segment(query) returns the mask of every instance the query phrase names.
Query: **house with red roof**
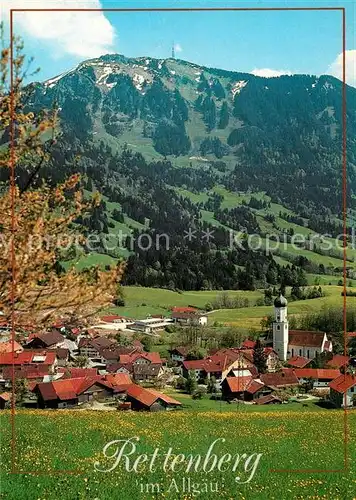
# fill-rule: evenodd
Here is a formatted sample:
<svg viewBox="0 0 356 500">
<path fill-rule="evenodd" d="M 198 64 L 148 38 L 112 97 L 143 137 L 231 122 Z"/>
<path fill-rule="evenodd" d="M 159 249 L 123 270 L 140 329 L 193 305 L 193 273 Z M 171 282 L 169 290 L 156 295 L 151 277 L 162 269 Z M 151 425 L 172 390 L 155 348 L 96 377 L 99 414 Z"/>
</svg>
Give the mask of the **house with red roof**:
<svg viewBox="0 0 356 500">
<path fill-rule="evenodd" d="M 330 401 L 338 408 L 348 408 L 356 406 L 356 376 L 353 374 L 349 374 L 345 373 L 347 374 L 342 374 L 331 382 L 329 383 L 330 391 Z"/>
<path fill-rule="evenodd" d="M 156 364 L 152 363 L 148 364 L 139 364 L 133 363 L 132 367 L 133 371 L 133 378 L 136 382 L 141 383 L 156 382 L 159 377 L 163 374 L 163 370 L 161 365 Z"/>
<path fill-rule="evenodd" d="M 222 382 L 221 386 L 223 397 L 225 400 L 237 399 L 245 401 L 251 401 L 261 396 L 263 392 L 264 385 L 261 381 L 252 379 L 252 376 L 242 376 L 240 377 L 226 377 Z"/>
<path fill-rule="evenodd" d="M 30 340 L 27 343 L 25 347 L 32 349 L 42 349 L 40 348 L 49 349 L 56 349 L 57 347 L 61 347 L 65 340 L 65 338 L 58 330 L 54 329 L 48 332 L 40 333 L 31 336 Z"/>
<path fill-rule="evenodd" d="M 120 355 L 118 362 L 111 363 L 107 365 L 107 370 L 111 373 L 122 373 L 131 374 L 136 382 L 155 382 L 163 373 L 163 363 L 159 353 L 157 352 L 144 352 L 135 350 L 129 354 L 124 354 Z"/>
<path fill-rule="evenodd" d="M 16 353 L 22 352 L 24 350 L 22 346 L 18 342 L 14 341 L 13 343 L 10 339 L 10 341 L 4 342 L 0 342 L 0 354 L 7 353 L 15 352 Z"/>
<path fill-rule="evenodd" d="M 278 355 L 272 347 L 264 347 L 264 352 L 266 359 L 267 370 L 270 372 L 274 372 L 277 368 L 279 363 L 279 359 Z M 243 348 L 241 349 L 232 349 L 235 351 L 240 353 L 240 359 L 245 361 L 244 362 L 246 366 L 246 362 L 250 366 L 254 366 L 253 362 L 254 358 L 254 348 Z"/>
<path fill-rule="evenodd" d="M 259 397 L 252 402 L 255 404 L 261 405 L 270 404 L 280 404 L 283 402 L 282 401 L 279 397 L 274 394 L 271 393 L 260 397 Z"/>
<path fill-rule="evenodd" d="M 11 393 L 7 392 L 4 392 L 0 394 L 0 410 L 5 409 L 6 405 L 10 405 L 11 401 Z"/>
<path fill-rule="evenodd" d="M 278 355 L 275 350 L 271 347 L 264 347 L 264 353 L 266 357 L 266 361 L 267 369 L 268 372 L 275 372 L 278 367 L 279 363 L 279 359 Z"/>
<path fill-rule="evenodd" d="M 348 366 L 351 358 L 347 355 L 338 354 L 334 354 L 332 358 L 327 363 L 327 367 L 332 368 L 339 368 L 337 369 L 345 368 Z"/>
<path fill-rule="evenodd" d="M 206 360 L 204 359 L 201 359 L 197 360 L 189 360 L 185 361 L 182 363 L 183 375 L 187 379 L 190 375 L 194 374 L 197 381 L 203 380 L 206 376 L 205 368 L 205 364 Z"/>
<path fill-rule="evenodd" d="M 132 364 L 122 363 L 119 361 L 117 362 L 111 363 L 106 366 L 106 371 L 109 373 L 121 373 L 131 375 L 133 372 L 133 368 Z"/>
<path fill-rule="evenodd" d="M 241 348 L 246 349 L 254 349 L 256 345 L 256 341 L 248 339 L 247 339 L 242 343 Z"/>
<path fill-rule="evenodd" d="M 38 397 L 38 406 L 44 408 L 56 408 L 58 409 L 72 407 L 85 402 L 90 402 L 94 400 L 104 400 L 112 397 L 116 395 L 122 398 L 122 396 L 131 404 L 131 408 L 135 410 L 157 411 L 162 410 L 167 410 L 180 407 L 181 403 L 167 395 L 154 390 L 144 388 L 133 383 L 130 377 L 124 374 L 111 374 L 113 375 L 85 377 L 65 379 L 44 383 L 37 384 L 34 390 Z"/>
<path fill-rule="evenodd" d="M 101 376 L 96 377 L 80 378 L 62 379 L 45 383 L 39 383 L 34 390 L 38 397 L 38 405 L 42 408 L 64 408 L 77 405 L 79 403 L 92 401 L 94 399 L 104 399 L 113 395 L 114 390 L 111 384 L 107 382 Z"/>
<path fill-rule="evenodd" d="M 325 332 L 310 331 L 290 330 L 289 333 L 289 339 L 288 350 L 292 357 L 296 355 L 310 359 L 314 359 L 317 353 L 321 353 L 325 351 L 332 351 L 332 345 L 330 341 L 329 341 Z"/>
<path fill-rule="evenodd" d="M 68 367 L 60 367 L 56 370 L 58 374 L 63 374 L 63 378 L 78 378 L 95 377 L 99 374 L 96 368 L 90 368 Z"/>
<path fill-rule="evenodd" d="M 42 365 L 24 365 L 19 367 L 15 365 L 14 376 L 15 380 L 18 379 L 25 379 L 29 382 L 42 382 L 50 373 L 48 365 L 40 366 Z M 13 375 L 13 371 L 12 366 L 8 366 L 3 368 L 2 372 L 2 376 L 4 380 L 8 382 L 8 385 L 10 385 L 12 380 Z"/>
<path fill-rule="evenodd" d="M 175 306 L 172 308 L 172 312 L 175 313 L 193 313 L 198 312 L 198 309 L 195 307 L 189 306 L 185 307 L 179 306 Z"/>
<path fill-rule="evenodd" d="M 279 371 L 274 373 L 269 373 L 261 374 L 260 377 L 261 382 L 268 388 L 271 390 L 286 389 L 284 388 L 296 387 L 299 385 L 299 381 L 292 368 L 283 368 Z"/>
<path fill-rule="evenodd" d="M 138 352 L 136 351 L 131 354 L 125 355 L 125 354 L 120 356 L 120 363 L 145 364 L 152 364 L 150 363 L 162 365 L 162 360 L 158 352 Z"/>
<path fill-rule="evenodd" d="M 180 324 L 181 326 L 194 325 L 206 326 L 208 322 L 208 317 L 207 315 L 197 311 L 192 311 L 184 312 L 173 311 L 171 316 L 174 322 Z"/>
<path fill-rule="evenodd" d="M 70 357 L 70 353 L 69 349 L 63 348 L 56 348 L 56 351 L 55 349 L 57 361 L 58 366 L 65 366 L 68 364 Z"/>
<path fill-rule="evenodd" d="M 117 342 L 104 336 L 98 336 L 94 338 L 85 337 L 80 338 L 78 346 L 79 354 L 86 357 L 94 362 L 101 363 L 106 362 L 103 359 L 102 352 L 108 349 L 112 349 L 117 346 Z"/>
<path fill-rule="evenodd" d="M 126 400 L 131 403 L 131 408 L 138 411 L 143 410 L 154 412 L 155 411 L 169 410 L 177 408 L 181 406 L 181 403 L 167 395 L 159 392 L 152 389 L 147 389 L 134 384 L 127 389 L 127 393 Z"/>
<path fill-rule="evenodd" d="M 245 351 L 241 351 L 237 349 L 220 349 L 213 354 L 201 360 L 187 360 L 182 363 L 183 376 L 187 378 L 190 373 L 194 373 L 197 380 L 203 380 L 214 376 L 217 382 L 222 382 L 228 375 L 231 371 L 239 369 L 246 368 L 254 364 L 245 356 Z"/>
<path fill-rule="evenodd" d="M 309 380 L 313 380 L 313 388 L 329 387 L 329 383 L 340 375 L 340 371 L 337 369 L 325 369 L 303 368 L 295 368 L 294 372 L 298 379 L 300 383 L 304 383 Z"/>
<path fill-rule="evenodd" d="M 103 316 L 100 318 L 101 322 L 106 323 L 120 323 L 120 324 L 124 323 L 125 324 L 129 322 L 132 323 L 133 321 L 126 317 L 117 315 L 105 315 L 107 316 Z"/>
<path fill-rule="evenodd" d="M 112 385 L 115 394 L 122 393 L 126 393 L 128 388 L 133 384 L 131 377 L 127 374 L 117 373 L 118 374 L 113 374 L 105 375 L 105 380 Z"/>
<path fill-rule="evenodd" d="M 99 375 L 82 376 L 70 378 L 63 378 L 54 381 L 37 384 L 34 390 L 38 397 L 38 404 L 40 407 L 59 408 L 64 408 L 77 405 L 78 404 L 95 400 L 104 400 L 107 398 L 111 398 L 116 395 L 125 394 L 130 386 L 133 384 L 129 376 L 121 374 L 101 376 Z M 73 371 L 74 376 L 79 374 Z"/>
<path fill-rule="evenodd" d="M 170 356 L 172 361 L 180 364 L 184 362 L 190 350 L 190 348 L 186 346 L 182 346 L 180 347 L 176 347 L 170 350 Z"/>
<path fill-rule="evenodd" d="M 15 372 L 19 372 L 22 375 L 28 374 L 28 376 L 24 376 L 21 378 L 30 378 L 29 372 L 33 372 L 37 375 L 33 378 L 37 378 L 41 375 L 47 374 L 57 366 L 57 360 L 55 351 L 37 350 L 24 350 L 23 352 L 17 353 L 8 353 L 0 354 L 0 372 L 4 376 L 10 376 L 9 379 L 11 379 L 12 368 L 13 364 L 15 368 Z"/>
<path fill-rule="evenodd" d="M 312 363 L 312 360 L 304 357 L 298 356 L 294 356 L 288 360 L 287 365 L 294 368 L 304 368 L 308 366 L 308 365 Z"/>
</svg>

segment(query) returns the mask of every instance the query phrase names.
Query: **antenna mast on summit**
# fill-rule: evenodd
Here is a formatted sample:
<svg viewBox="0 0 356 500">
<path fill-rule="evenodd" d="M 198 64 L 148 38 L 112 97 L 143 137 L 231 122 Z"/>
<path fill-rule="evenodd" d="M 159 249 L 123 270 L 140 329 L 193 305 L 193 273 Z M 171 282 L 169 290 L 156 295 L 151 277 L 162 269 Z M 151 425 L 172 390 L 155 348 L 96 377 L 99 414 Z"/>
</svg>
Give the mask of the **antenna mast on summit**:
<svg viewBox="0 0 356 500">
<path fill-rule="evenodd" d="M 172 48 L 172 58 L 175 59 L 175 45 L 173 41 Z"/>
</svg>

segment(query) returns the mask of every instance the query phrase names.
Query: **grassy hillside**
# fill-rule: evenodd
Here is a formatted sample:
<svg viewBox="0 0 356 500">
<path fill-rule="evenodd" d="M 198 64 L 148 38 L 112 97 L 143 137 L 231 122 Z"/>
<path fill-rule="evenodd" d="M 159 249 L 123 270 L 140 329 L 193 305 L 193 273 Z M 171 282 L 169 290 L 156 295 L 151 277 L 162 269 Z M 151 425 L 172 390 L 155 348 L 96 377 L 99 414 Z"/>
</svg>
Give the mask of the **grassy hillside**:
<svg viewBox="0 0 356 500">
<path fill-rule="evenodd" d="M 273 313 L 273 308 L 270 306 L 258 306 L 254 307 L 237 309 L 225 309 L 213 312 L 210 316 L 210 321 L 216 321 L 244 328 L 259 328 L 261 319 Z M 289 316 L 299 316 L 305 314 L 319 311 L 324 307 L 339 307 L 341 310 L 343 306 L 343 298 L 341 295 L 342 287 L 336 286 L 322 287 L 326 296 L 315 299 L 304 300 L 289 302 L 288 307 L 288 312 Z M 356 297 L 347 297 L 347 305 L 350 307 L 356 307 Z"/>
<path fill-rule="evenodd" d="M 143 318 L 148 314 L 158 314 L 169 315 L 173 306 L 193 306 L 203 309 L 208 302 L 212 302 L 222 292 L 214 291 L 187 291 L 179 293 L 164 289 L 155 288 L 133 287 L 128 286 L 123 288 L 125 303 L 125 307 L 118 307 L 110 309 L 118 314 L 130 317 Z M 238 297 L 246 298 L 250 301 L 251 305 L 255 303 L 257 299 L 262 297 L 262 292 L 257 290 L 252 292 L 238 291 L 234 290 L 226 292 L 233 298 Z"/>
<path fill-rule="evenodd" d="M 356 412 L 349 413 L 349 437 L 350 469 L 346 472 L 302 472 L 298 473 L 274 472 L 281 469 L 342 470 L 344 466 L 344 453 L 343 412 L 335 410 L 311 411 L 288 411 L 276 409 L 260 413 L 251 411 L 229 412 L 197 412 L 129 413 L 89 411 L 20 411 L 16 417 L 16 436 L 17 442 L 16 469 L 25 473 L 10 475 L 10 428 L 8 412 L 3 412 L 0 425 L 4 432 L 1 446 L 2 472 L 1 488 L 3 497 L 9 500 L 57 499 L 68 500 L 99 500 L 146 498 L 194 499 L 192 492 L 182 492 L 182 477 L 189 477 L 201 487 L 204 481 L 218 483 L 218 493 L 203 493 L 197 498 L 262 500 L 267 499 L 290 500 L 300 499 L 353 500 L 356 488 Z M 134 436 L 140 437 L 131 460 L 144 453 L 151 455 L 157 446 L 163 455 L 172 447 L 172 454 L 201 454 L 203 460 L 213 440 L 224 438 L 215 445 L 213 452 L 219 457 L 227 453 L 241 455 L 261 454 L 258 463 L 254 455 L 250 463 L 250 470 L 244 471 L 245 455 L 233 473 L 230 464 L 225 464 L 225 471 L 214 470 L 206 473 L 201 471 L 177 472 L 162 470 L 163 458 L 157 457 L 157 469 L 151 472 L 141 466 L 138 472 L 126 472 L 121 461 L 112 472 L 105 473 L 94 470 L 94 463 L 98 468 L 107 469 L 113 466 L 114 459 L 104 459 L 102 452 L 104 445 L 114 440 L 125 440 Z M 141 492 L 140 487 L 149 483 L 158 483 L 160 492 Z M 180 487 L 179 493 L 171 486 L 174 479 Z M 59 475 L 60 470 L 74 471 Z M 251 473 L 255 462 L 256 466 L 253 478 Z M 250 478 L 250 482 L 240 484 Z"/>
<path fill-rule="evenodd" d="M 263 192 L 245 193 L 230 192 L 225 188 L 217 184 L 212 190 L 199 193 L 191 192 L 187 189 L 175 188 L 180 195 L 190 199 L 194 204 L 206 203 L 211 195 L 217 194 L 223 197 L 221 205 L 222 209 L 232 209 L 241 205 L 243 202 L 248 204 L 252 196 L 256 199 L 268 202 L 270 206 L 264 209 L 250 209 L 255 216 L 262 232 L 267 235 L 274 235 L 280 237 L 280 243 L 277 249 L 272 252 L 277 263 L 284 266 L 293 263 L 295 258 L 302 256 L 306 257 L 309 261 L 317 265 L 321 264 L 328 268 L 333 268 L 342 269 L 343 265 L 343 259 L 341 243 L 329 238 L 325 238 L 324 246 L 317 238 L 317 233 L 313 230 L 307 227 L 287 221 L 279 216 L 280 213 L 295 216 L 295 213 L 281 204 L 271 202 L 271 198 Z M 300 235 L 306 239 L 311 238 L 314 243 L 314 249 L 309 249 L 283 242 L 283 237 L 284 233 L 293 229 L 294 235 Z M 229 229 L 214 218 L 214 213 L 205 210 L 201 210 L 202 221 L 203 220 L 215 226 L 222 226 Z M 347 266 L 355 269 L 356 251 L 350 247 L 347 250 Z M 266 248 L 268 244 L 266 238 L 262 238 L 262 248 Z M 272 215 L 276 218 L 273 223 L 265 218 Z M 326 251 L 326 245 L 330 246 L 331 252 L 335 252 L 328 255 Z M 272 249 L 275 245 L 275 241 L 270 241 L 268 248 Z M 253 245 L 257 245 L 258 237 L 251 239 Z M 322 245 L 322 254 L 316 250 Z M 332 276 L 330 281 L 325 281 L 326 285 L 332 280 Z M 307 218 L 303 220 L 307 224 Z"/>
<path fill-rule="evenodd" d="M 144 318 L 150 314 L 160 314 L 168 316 L 173 306 L 194 306 L 203 309 L 207 303 L 212 302 L 224 292 L 232 298 L 240 297 L 249 301 L 249 307 L 230 309 L 223 309 L 211 312 L 209 316 L 209 324 L 213 324 L 215 321 L 240 327 L 244 329 L 259 328 L 261 319 L 273 313 L 273 306 L 256 306 L 256 301 L 264 296 L 261 290 L 251 291 L 238 291 L 234 290 L 222 292 L 216 291 L 192 291 L 179 293 L 163 289 L 136 287 L 123 287 L 125 306 L 112 308 L 111 311 L 124 316 L 138 318 Z M 322 286 L 325 296 L 321 298 L 289 302 L 288 309 L 289 315 L 301 315 L 306 313 L 315 312 L 326 306 L 343 308 L 342 286 Z M 356 297 L 347 297 L 347 304 L 351 307 L 356 307 Z"/>
</svg>

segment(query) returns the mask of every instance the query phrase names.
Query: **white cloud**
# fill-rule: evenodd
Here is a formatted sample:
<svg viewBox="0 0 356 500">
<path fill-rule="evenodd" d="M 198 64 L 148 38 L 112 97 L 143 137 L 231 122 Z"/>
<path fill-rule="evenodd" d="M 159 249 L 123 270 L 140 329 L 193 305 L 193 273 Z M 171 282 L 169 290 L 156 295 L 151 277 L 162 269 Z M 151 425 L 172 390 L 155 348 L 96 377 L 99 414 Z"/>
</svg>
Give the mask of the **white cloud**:
<svg viewBox="0 0 356 500">
<path fill-rule="evenodd" d="M 348 50 L 345 52 L 346 60 L 346 83 L 352 86 L 356 87 L 356 50 Z M 327 74 L 330 74 L 341 80 L 343 79 L 343 53 L 340 53 L 336 58 L 333 63 L 329 66 L 327 70 Z"/>
<path fill-rule="evenodd" d="M 174 45 L 175 51 L 175 52 L 179 53 L 183 51 L 183 50 L 182 46 L 178 43 Z"/>
<path fill-rule="evenodd" d="M 269 68 L 262 68 L 260 69 L 256 68 L 251 71 L 251 75 L 252 74 L 256 76 L 269 78 L 272 77 L 278 77 L 282 75 L 291 75 L 294 73 L 293 72 L 289 70 L 285 70 L 281 69 L 282 70 L 277 70 Z"/>
<path fill-rule="evenodd" d="M 54 56 L 73 55 L 79 57 L 95 57 L 114 51 L 115 29 L 102 12 L 15 12 L 14 17 L 14 32 L 22 36 L 27 35 L 50 45 Z M 10 8 L 95 8 L 101 8 L 100 0 L 1 0 L 2 17 L 8 19 Z"/>
</svg>

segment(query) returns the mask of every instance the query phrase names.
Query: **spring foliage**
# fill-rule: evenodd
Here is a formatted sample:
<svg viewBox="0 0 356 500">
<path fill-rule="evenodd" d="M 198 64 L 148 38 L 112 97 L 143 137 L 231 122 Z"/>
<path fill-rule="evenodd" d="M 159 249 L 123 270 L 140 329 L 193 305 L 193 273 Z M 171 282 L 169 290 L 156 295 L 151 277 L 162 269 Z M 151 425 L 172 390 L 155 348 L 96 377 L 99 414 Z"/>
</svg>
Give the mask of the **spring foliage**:
<svg viewBox="0 0 356 500">
<path fill-rule="evenodd" d="M 61 248 L 80 241 L 82 236 L 76 233 L 74 222 L 79 216 L 99 203 L 98 196 L 85 202 L 80 187 L 80 176 L 75 174 L 56 186 L 48 186 L 44 181 L 40 188 L 34 188 L 32 182 L 40 171 L 41 165 L 50 159 L 50 145 L 55 143 L 58 126 L 56 110 L 35 114 L 26 110 L 23 94 L 23 81 L 27 74 L 22 41 L 16 37 L 13 42 L 13 71 L 12 86 L 10 79 L 10 49 L 5 47 L 1 51 L 0 72 L 0 136 L 2 144 L 0 151 L 0 167 L 9 170 L 8 181 L 0 185 L 0 246 L 0 309 L 6 322 L 12 317 L 16 327 L 27 325 L 45 325 L 60 317 L 82 320 L 112 302 L 124 268 L 121 264 L 104 272 L 97 268 L 80 273 L 73 268 L 64 273 L 58 264 Z M 16 176 L 19 169 L 28 173 L 28 181 L 24 186 Z"/>
</svg>

